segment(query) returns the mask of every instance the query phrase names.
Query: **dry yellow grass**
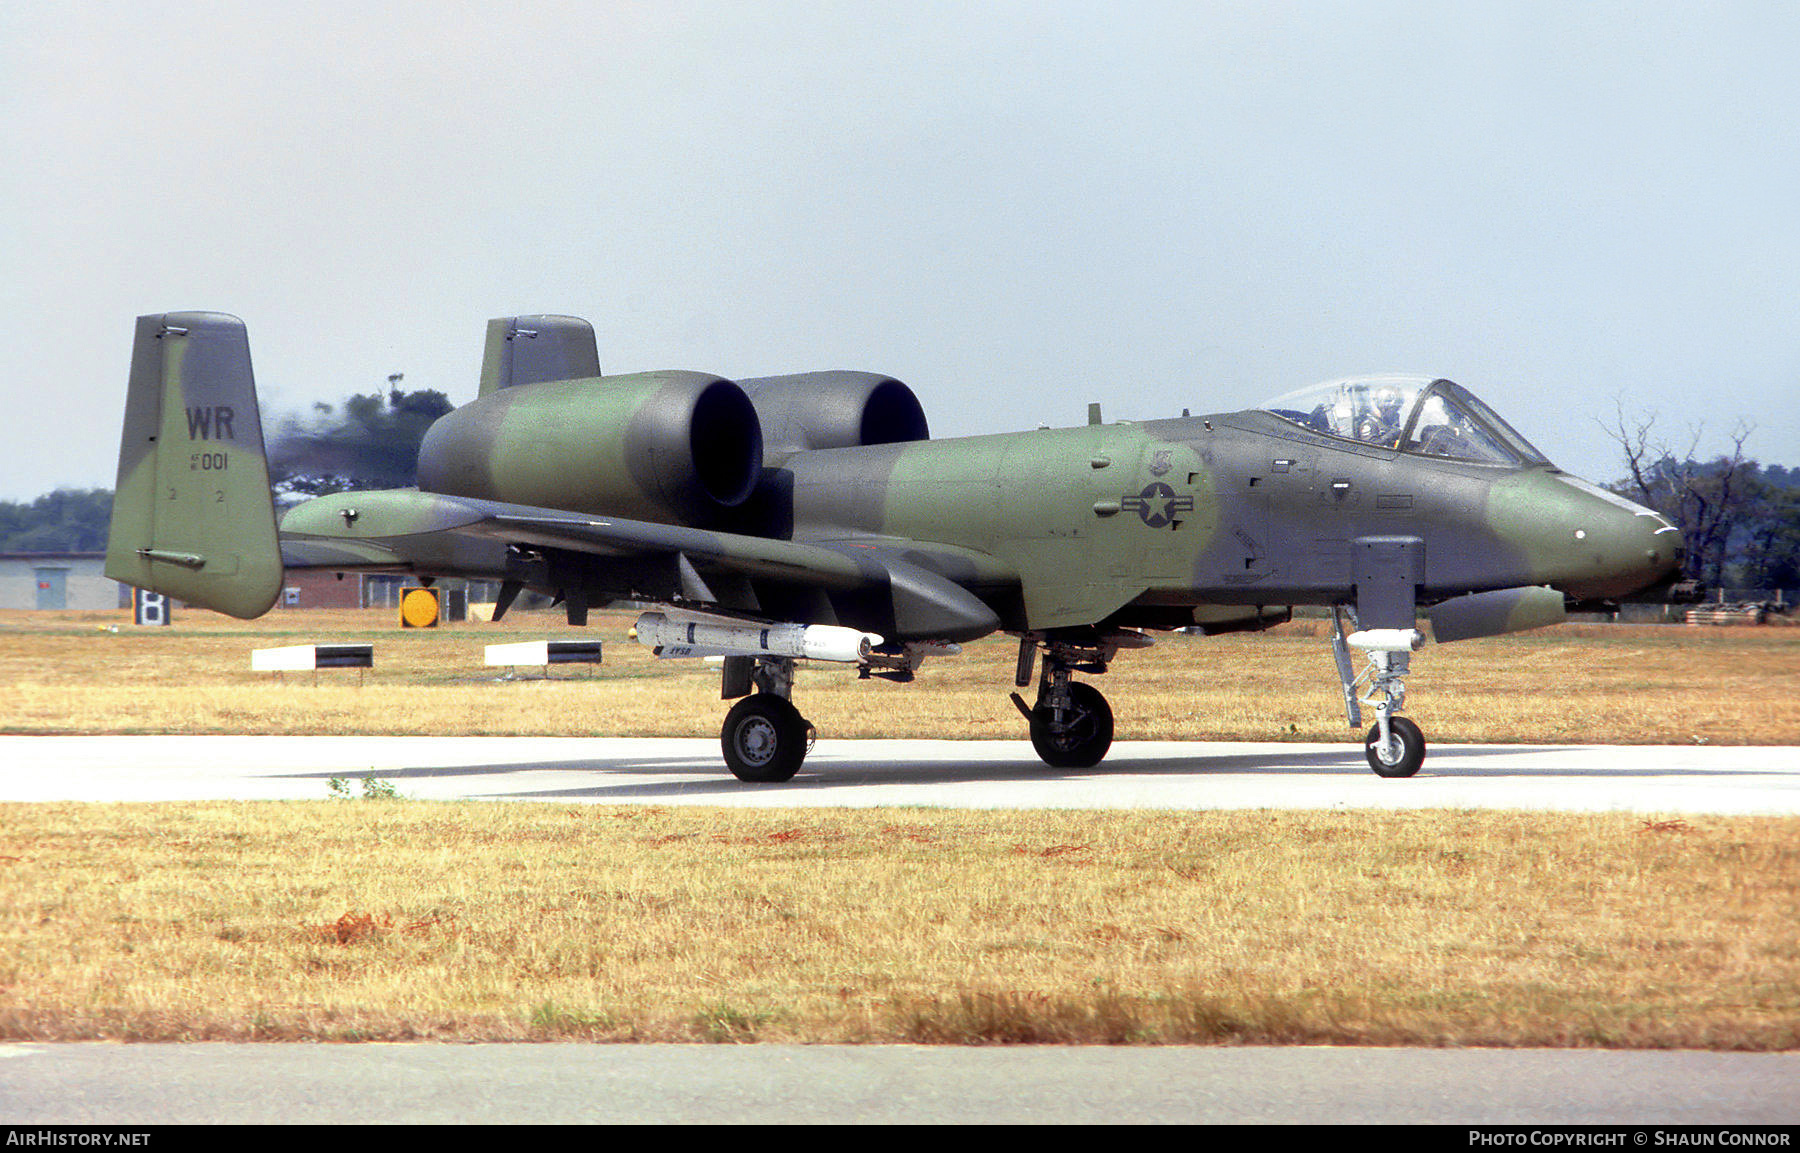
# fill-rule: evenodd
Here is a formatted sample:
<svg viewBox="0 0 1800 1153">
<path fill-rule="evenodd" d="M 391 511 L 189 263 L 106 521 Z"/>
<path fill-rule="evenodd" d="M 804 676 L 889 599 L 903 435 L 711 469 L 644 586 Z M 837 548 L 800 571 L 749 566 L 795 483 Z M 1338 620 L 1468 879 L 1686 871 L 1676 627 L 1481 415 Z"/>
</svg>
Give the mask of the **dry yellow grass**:
<svg viewBox="0 0 1800 1153">
<path fill-rule="evenodd" d="M 0 1039 L 543 1039 L 855 1042 L 1307 1043 L 1792 1049 L 1800 1039 L 1800 843 L 1793 820 L 1482 814 L 791 812 L 351 801 L 287 803 L 0 807 Z"/>
<path fill-rule="evenodd" d="M 1800 1043 L 1800 820 L 1480 813 L 969 813 L 910 810 L 798 812 L 340 801 L 277 804 L 0 806 L 0 1038 L 524 1039 L 1569 1045 L 1789 1049 Z M 607 665 L 506 681 L 482 665 L 482 644 L 566 633 L 551 615 L 402 632 L 388 613 L 275 614 L 251 624 L 187 612 L 176 629 L 134 629 L 121 614 L 0 614 L 3 731 L 713 735 L 722 711 L 714 672 L 692 664 L 659 664 L 622 636 L 629 617 L 602 617 Z M 1436 741 L 1800 743 L 1800 630 L 1565 627 L 1422 652 L 1408 704 Z M 1322 625 L 1299 621 L 1270 635 L 1170 641 L 1119 661 L 1105 682 L 1124 738 L 1348 740 Z M 1009 701 L 1013 645 L 997 638 L 927 666 L 914 686 L 859 681 L 840 668 L 803 669 L 798 701 L 830 736 L 1009 737 L 1023 728 Z M 378 669 L 273 678 L 248 671 L 252 648 L 343 639 L 375 642 Z"/>
<path fill-rule="evenodd" d="M 606 663 L 597 670 L 565 667 L 546 680 L 533 673 L 506 682 L 482 664 L 484 644 L 569 634 L 553 613 L 515 613 L 504 622 L 401 631 L 392 612 L 277 613 L 247 624 L 204 612 L 183 613 L 175 628 L 135 629 L 123 613 L 0 613 L 0 676 L 9 688 L 0 728 L 10 732 L 156 732 L 624 735 L 713 736 L 723 714 L 714 670 L 695 662 L 659 662 L 625 637 L 630 614 L 602 614 L 587 633 L 607 642 Z M 1800 744 L 1800 628 L 1564 625 L 1531 633 L 1423 650 L 1409 682 L 1409 710 L 1435 742 L 1535 742 Z M 1262 635 L 1163 639 L 1154 650 L 1124 654 L 1101 683 L 1114 707 L 1120 739 L 1349 740 L 1323 622 L 1300 621 Z M 1017 738 L 1024 728 L 1009 699 L 1016 648 L 1001 636 L 967 646 L 963 656 L 929 661 L 912 686 L 864 680 L 834 665 L 802 669 L 795 700 L 825 735 L 841 737 Z M 377 669 L 273 676 L 248 669 L 253 648 L 342 639 L 375 643 Z"/>
</svg>

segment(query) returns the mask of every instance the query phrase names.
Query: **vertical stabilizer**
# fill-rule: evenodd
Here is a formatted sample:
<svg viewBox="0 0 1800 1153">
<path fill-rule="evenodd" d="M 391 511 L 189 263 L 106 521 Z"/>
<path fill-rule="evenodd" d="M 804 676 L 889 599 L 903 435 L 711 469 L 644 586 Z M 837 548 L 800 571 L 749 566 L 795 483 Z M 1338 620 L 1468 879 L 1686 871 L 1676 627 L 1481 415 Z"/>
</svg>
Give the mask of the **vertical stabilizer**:
<svg viewBox="0 0 1800 1153">
<path fill-rule="evenodd" d="M 489 320 L 478 396 L 484 396 L 501 389 L 526 384 L 597 377 L 601 375 L 594 329 L 588 321 L 571 316 L 533 315 L 500 318 Z"/>
<path fill-rule="evenodd" d="M 185 312 L 140 317 L 137 322 L 105 572 L 111 578 L 248 620 L 267 611 L 279 596 L 283 575 L 260 418 L 243 322 L 219 313 Z"/>
</svg>

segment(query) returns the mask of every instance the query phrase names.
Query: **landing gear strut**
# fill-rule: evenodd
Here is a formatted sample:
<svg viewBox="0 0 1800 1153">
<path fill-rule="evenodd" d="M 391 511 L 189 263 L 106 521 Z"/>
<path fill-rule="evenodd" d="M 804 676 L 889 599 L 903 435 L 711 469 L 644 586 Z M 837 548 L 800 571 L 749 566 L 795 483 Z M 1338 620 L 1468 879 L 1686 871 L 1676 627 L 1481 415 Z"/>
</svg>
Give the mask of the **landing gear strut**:
<svg viewBox="0 0 1800 1153">
<path fill-rule="evenodd" d="M 1374 773 L 1385 778 L 1408 778 L 1418 772 L 1426 753 L 1426 743 L 1418 724 L 1398 714 L 1405 700 L 1404 679 L 1410 668 L 1410 655 L 1424 642 L 1420 633 L 1411 629 L 1359 629 L 1344 637 L 1342 606 L 1334 606 L 1333 648 L 1343 688 L 1348 721 L 1352 728 L 1361 726 L 1361 703 L 1373 706 L 1378 720 L 1365 734 L 1365 756 Z M 1369 665 L 1361 677 L 1353 677 L 1348 645 L 1364 649 Z M 1367 683 L 1370 695 L 1359 700 L 1356 688 Z"/>
<path fill-rule="evenodd" d="M 797 772 L 810 748 L 814 728 L 788 699 L 792 688 L 793 660 L 780 658 L 759 658 L 750 678 L 758 691 L 738 701 L 728 713 L 721 731 L 721 745 L 725 761 L 736 778 L 750 783 L 778 783 L 790 780 Z"/>
<path fill-rule="evenodd" d="M 1146 645 L 1150 639 L 1137 634 L 1119 634 L 1088 643 L 1048 640 L 1030 635 L 1022 638 L 1016 683 L 1021 688 L 1029 684 L 1037 647 L 1041 644 L 1045 650 L 1036 705 L 1030 708 L 1016 691 L 1011 698 L 1028 721 L 1031 740 L 1041 760 L 1055 768 L 1088 768 L 1098 764 L 1108 752 L 1114 736 L 1114 716 L 1102 693 L 1089 683 L 1072 681 L 1071 672 L 1104 673 L 1112 656 L 1125 644 Z"/>
</svg>

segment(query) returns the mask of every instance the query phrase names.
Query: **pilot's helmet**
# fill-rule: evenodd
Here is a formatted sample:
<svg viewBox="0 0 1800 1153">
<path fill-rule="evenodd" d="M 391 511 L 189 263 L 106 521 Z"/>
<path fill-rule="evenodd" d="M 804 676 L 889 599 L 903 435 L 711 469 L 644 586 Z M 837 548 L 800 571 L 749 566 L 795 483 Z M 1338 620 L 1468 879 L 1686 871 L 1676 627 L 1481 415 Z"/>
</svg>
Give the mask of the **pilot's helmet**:
<svg viewBox="0 0 1800 1153">
<path fill-rule="evenodd" d="M 1397 423 L 1401 414 L 1402 398 L 1399 390 L 1391 386 L 1382 386 L 1375 394 L 1376 407 L 1382 418 L 1392 423 Z"/>
</svg>

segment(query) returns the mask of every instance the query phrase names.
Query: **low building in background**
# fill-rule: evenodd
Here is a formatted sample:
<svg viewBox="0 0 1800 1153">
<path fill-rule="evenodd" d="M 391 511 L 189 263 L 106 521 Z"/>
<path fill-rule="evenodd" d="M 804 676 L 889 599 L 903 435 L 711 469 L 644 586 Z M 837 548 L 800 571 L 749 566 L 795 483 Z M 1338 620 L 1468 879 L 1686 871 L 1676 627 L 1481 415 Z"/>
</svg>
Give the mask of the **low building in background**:
<svg viewBox="0 0 1800 1153">
<path fill-rule="evenodd" d="M 104 610 L 130 606 L 129 592 L 104 574 L 105 554 L 101 552 L 59 553 L 12 552 L 0 554 L 0 609 L 73 610 Z"/>
<path fill-rule="evenodd" d="M 132 589 L 104 575 L 104 552 L 0 552 L 0 610 L 130 610 Z M 397 609 L 404 590 L 420 583 L 411 575 L 349 573 L 342 576 L 324 570 L 297 570 L 286 573 L 283 595 L 277 607 L 297 609 Z M 498 591 L 488 583 L 459 581 L 440 583 L 450 600 L 458 602 L 459 611 L 448 619 L 462 619 L 460 606 L 477 601 L 492 602 Z"/>
</svg>

